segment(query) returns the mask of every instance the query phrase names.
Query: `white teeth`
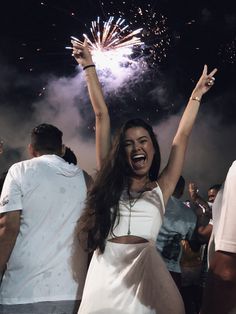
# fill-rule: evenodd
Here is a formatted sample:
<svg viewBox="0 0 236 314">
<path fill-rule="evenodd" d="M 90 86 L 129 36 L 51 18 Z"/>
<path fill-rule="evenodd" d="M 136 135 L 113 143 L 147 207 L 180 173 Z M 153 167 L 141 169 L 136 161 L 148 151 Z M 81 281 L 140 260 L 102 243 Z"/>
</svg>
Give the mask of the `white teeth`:
<svg viewBox="0 0 236 314">
<path fill-rule="evenodd" d="M 140 155 L 136 155 L 132 156 L 132 159 L 145 158 L 145 155 L 143 154 L 138 154 Z"/>
</svg>

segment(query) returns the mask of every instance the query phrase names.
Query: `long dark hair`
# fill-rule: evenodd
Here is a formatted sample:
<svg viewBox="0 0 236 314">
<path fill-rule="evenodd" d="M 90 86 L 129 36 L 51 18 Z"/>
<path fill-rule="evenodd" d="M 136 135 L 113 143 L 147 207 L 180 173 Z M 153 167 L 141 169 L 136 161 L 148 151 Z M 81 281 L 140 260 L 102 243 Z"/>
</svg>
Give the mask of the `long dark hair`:
<svg viewBox="0 0 236 314">
<path fill-rule="evenodd" d="M 115 137 L 112 148 L 101 169 L 97 174 L 93 185 L 87 196 L 84 212 L 79 220 L 78 227 L 78 235 L 81 242 L 86 239 L 88 250 L 92 251 L 98 248 L 101 253 L 103 253 L 105 248 L 105 242 L 110 230 L 113 230 L 114 225 L 116 218 L 119 214 L 119 202 L 123 189 L 129 185 L 129 178 L 132 173 L 126 157 L 124 142 L 126 130 L 135 127 L 142 127 L 148 131 L 154 147 L 155 152 L 149 174 L 150 181 L 156 181 L 158 176 L 160 167 L 160 149 L 155 135 L 151 126 L 141 119 L 133 119 L 126 122 L 121 128 Z M 111 216 L 111 208 L 113 208 L 113 212 Z M 88 238 L 83 236 L 87 234 Z"/>
</svg>

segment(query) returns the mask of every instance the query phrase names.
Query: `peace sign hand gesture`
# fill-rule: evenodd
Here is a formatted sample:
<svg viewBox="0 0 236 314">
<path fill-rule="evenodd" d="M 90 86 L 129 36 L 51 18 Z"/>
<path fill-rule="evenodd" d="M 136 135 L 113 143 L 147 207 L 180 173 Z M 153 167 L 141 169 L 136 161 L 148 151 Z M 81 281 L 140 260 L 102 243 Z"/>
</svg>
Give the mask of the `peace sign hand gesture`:
<svg viewBox="0 0 236 314">
<path fill-rule="evenodd" d="M 217 70 L 216 68 L 213 70 L 208 74 L 207 73 L 208 70 L 207 65 L 204 65 L 204 68 L 202 74 L 193 91 L 192 96 L 196 96 L 201 98 L 214 84 L 215 80 L 214 74 L 218 71 Z"/>
</svg>

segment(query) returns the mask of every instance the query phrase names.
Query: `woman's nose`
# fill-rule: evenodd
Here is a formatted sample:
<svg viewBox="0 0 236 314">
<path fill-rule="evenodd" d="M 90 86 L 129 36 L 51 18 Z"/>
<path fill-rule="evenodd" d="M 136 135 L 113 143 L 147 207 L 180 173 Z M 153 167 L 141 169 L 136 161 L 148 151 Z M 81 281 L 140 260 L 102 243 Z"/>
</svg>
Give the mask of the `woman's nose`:
<svg viewBox="0 0 236 314">
<path fill-rule="evenodd" d="M 140 143 L 136 142 L 135 144 L 134 142 L 134 150 L 136 151 L 140 150 Z"/>
</svg>

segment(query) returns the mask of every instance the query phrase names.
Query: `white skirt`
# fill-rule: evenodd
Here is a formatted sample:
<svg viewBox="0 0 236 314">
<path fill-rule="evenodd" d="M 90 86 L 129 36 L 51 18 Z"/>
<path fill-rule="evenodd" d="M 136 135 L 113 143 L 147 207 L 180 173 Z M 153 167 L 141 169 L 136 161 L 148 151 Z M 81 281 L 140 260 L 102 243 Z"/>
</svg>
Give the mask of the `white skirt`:
<svg viewBox="0 0 236 314">
<path fill-rule="evenodd" d="M 181 296 L 160 255 L 156 250 L 155 243 L 149 242 L 137 244 L 122 244 L 107 241 L 104 254 L 100 254 L 96 251 L 93 256 L 89 268 L 83 293 L 81 305 L 78 314 L 85 314 L 157 314 L 185 314 L 184 307 Z"/>
</svg>

